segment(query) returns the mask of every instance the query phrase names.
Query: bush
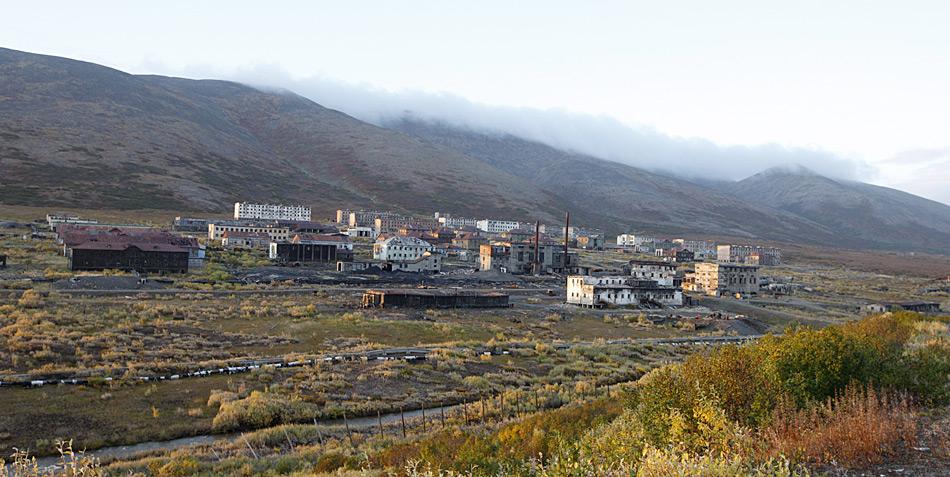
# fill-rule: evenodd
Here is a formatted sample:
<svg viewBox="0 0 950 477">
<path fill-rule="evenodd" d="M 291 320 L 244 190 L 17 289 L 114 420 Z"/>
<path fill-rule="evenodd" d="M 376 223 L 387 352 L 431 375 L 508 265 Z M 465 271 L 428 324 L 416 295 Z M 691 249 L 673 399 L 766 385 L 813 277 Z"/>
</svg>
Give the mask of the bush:
<svg viewBox="0 0 950 477">
<path fill-rule="evenodd" d="M 220 431 L 252 428 L 253 429 L 315 418 L 320 414 L 313 406 L 303 402 L 291 400 L 275 394 L 253 391 L 247 398 L 228 401 L 222 401 L 219 410 L 212 423 L 214 428 Z"/>
<path fill-rule="evenodd" d="M 905 444 L 912 444 L 916 441 L 917 418 L 908 398 L 904 395 L 877 392 L 870 386 L 864 387 L 855 385 L 847 388 L 843 394 L 802 410 L 790 409 L 786 406 L 778 406 L 772 424 L 762 432 L 770 456 L 782 455 L 791 457 L 799 461 L 821 464 L 835 463 L 848 467 L 879 463 L 885 456 L 894 454 Z"/>
<path fill-rule="evenodd" d="M 24 291 L 18 300 L 18 305 L 22 308 L 28 308 L 33 309 L 42 307 L 44 304 L 44 300 L 42 294 L 34 289 L 29 289 Z"/>
</svg>

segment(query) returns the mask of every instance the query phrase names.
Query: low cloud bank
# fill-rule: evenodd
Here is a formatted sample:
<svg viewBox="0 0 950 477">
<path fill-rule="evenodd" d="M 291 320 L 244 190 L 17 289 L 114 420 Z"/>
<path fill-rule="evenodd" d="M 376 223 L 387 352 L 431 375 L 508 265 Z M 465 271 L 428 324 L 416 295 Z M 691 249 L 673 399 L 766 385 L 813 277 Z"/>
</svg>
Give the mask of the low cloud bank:
<svg viewBox="0 0 950 477">
<path fill-rule="evenodd" d="M 345 83 L 324 78 L 293 79 L 279 68 L 262 66 L 232 74 L 219 75 L 260 88 L 287 89 L 329 108 L 336 109 L 362 120 L 379 125 L 406 116 L 419 120 L 433 120 L 488 133 L 513 135 L 547 144 L 554 147 L 657 171 L 672 173 L 683 177 L 723 180 L 738 180 L 775 166 L 799 165 L 830 177 L 861 180 L 876 176 L 876 170 L 866 162 L 846 158 L 821 150 L 802 148 L 788 148 L 773 144 L 749 146 L 722 146 L 705 139 L 673 137 L 645 126 L 630 126 L 610 117 L 585 114 L 556 109 L 544 110 L 479 104 L 455 95 L 408 91 L 388 91 L 364 84 Z"/>
</svg>

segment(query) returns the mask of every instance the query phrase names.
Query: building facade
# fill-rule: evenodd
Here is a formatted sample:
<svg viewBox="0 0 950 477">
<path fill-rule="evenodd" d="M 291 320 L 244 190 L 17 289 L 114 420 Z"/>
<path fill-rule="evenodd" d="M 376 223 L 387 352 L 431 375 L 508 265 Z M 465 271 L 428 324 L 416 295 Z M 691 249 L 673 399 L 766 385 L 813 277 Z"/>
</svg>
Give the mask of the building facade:
<svg viewBox="0 0 950 477">
<path fill-rule="evenodd" d="M 587 307 L 618 306 L 682 306 L 682 292 L 674 287 L 660 285 L 654 280 L 642 280 L 626 276 L 604 276 L 572 275 L 567 278 L 567 303 Z"/>
<path fill-rule="evenodd" d="M 229 232 L 244 233 L 263 233 L 269 235 L 272 241 L 286 241 L 290 239 L 291 232 L 289 227 L 273 224 L 242 221 L 220 221 L 208 223 L 208 240 L 221 241 L 225 233 Z"/>
<path fill-rule="evenodd" d="M 634 248 L 648 242 L 654 242 L 656 238 L 640 234 L 622 234 L 617 236 L 617 240 L 616 241 L 617 245 L 626 248 Z"/>
<path fill-rule="evenodd" d="M 500 234 L 521 227 L 521 223 L 516 221 L 506 220 L 483 219 L 477 221 L 476 226 L 478 229 L 491 234 Z"/>
<path fill-rule="evenodd" d="M 430 243 L 414 237 L 392 236 L 383 240 L 379 240 L 374 244 L 373 251 L 373 256 L 375 260 L 386 261 L 413 261 L 422 257 L 425 253 L 433 251 L 433 247 Z"/>
<path fill-rule="evenodd" d="M 242 248 L 267 249 L 271 241 L 270 235 L 260 232 L 225 232 L 222 236 L 222 246 L 229 248 Z"/>
<path fill-rule="evenodd" d="M 637 280 L 651 280 L 656 281 L 658 285 L 665 286 L 673 286 L 673 281 L 676 274 L 676 265 L 671 263 L 648 260 L 630 260 L 625 268 L 627 268 L 631 277 Z"/>
<path fill-rule="evenodd" d="M 277 220 L 300 221 L 311 221 L 311 208 L 299 205 L 259 204 L 244 202 L 235 202 L 234 207 L 234 220 Z"/>
<path fill-rule="evenodd" d="M 755 265 L 768 266 L 773 266 L 781 264 L 781 253 L 780 249 L 769 247 L 765 247 L 750 245 L 742 245 L 728 244 L 728 245 L 717 245 L 717 261 L 721 263 L 731 263 Z"/>
<path fill-rule="evenodd" d="M 481 244 L 479 251 L 479 269 L 483 271 L 496 271 L 515 274 L 550 273 L 564 273 L 576 268 L 579 262 L 577 254 L 573 252 L 569 252 L 565 261 L 563 245 L 551 243 L 541 243 L 537 255 L 537 267 L 535 263 L 536 257 L 536 248 L 534 242 L 492 242 Z"/>
<path fill-rule="evenodd" d="M 738 294 L 745 295 L 759 292 L 759 266 L 724 263 L 701 262 L 696 264 L 691 286 L 694 291 L 711 296 L 720 296 Z"/>
</svg>

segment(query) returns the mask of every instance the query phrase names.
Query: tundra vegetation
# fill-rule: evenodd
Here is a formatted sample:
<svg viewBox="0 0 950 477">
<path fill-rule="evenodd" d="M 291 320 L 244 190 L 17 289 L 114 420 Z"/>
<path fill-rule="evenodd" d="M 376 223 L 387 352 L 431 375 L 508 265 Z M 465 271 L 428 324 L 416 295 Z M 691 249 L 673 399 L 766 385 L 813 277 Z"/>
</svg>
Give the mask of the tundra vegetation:
<svg viewBox="0 0 950 477">
<path fill-rule="evenodd" d="M 575 384 L 567 396 L 563 387 L 541 384 L 536 395 L 527 388 L 493 394 L 486 415 L 478 400 L 464 410 L 452 409 L 447 423 L 430 415 L 427 428 L 415 418 L 405 438 L 399 422 L 347 431 L 337 427 L 285 421 L 309 418 L 270 390 L 250 393 L 242 399 L 237 392 L 217 392 L 209 404 L 220 407 L 218 417 L 245 413 L 244 428 L 266 426 L 232 440 L 107 465 L 95 471 L 115 475 L 340 475 L 474 476 L 519 475 L 523 476 L 816 475 L 825 472 L 872 468 L 886 460 L 900 460 L 923 444 L 944 464 L 950 456 L 945 418 L 930 428 L 950 400 L 950 333 L 947 320 L 899 311 L 822 329 L 798 328 L 748 344 L 723 346 L 696 352 L 682 360 L 656 367 L 639 379 L 613 388 L 609 397 L 603 386 Z M 534 359 L 545 356 L 546 350 L 535 350 Z"/>
</svg>

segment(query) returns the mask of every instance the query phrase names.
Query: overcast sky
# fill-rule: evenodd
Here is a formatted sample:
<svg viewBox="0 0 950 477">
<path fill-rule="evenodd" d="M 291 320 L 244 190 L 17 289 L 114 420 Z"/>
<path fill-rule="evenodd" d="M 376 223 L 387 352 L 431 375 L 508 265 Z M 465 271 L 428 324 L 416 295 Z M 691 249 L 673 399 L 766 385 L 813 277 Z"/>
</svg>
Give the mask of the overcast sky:
<svg viewBox="0 0 950 477">
<path fill-rule="evenodd" d="M 131 72 L 226 78 L 291 88 L 317 101 L 367 119 L 402 109 L 483 126 L 493 125 L 622 161 L 632 156 L 659 163 L 676 156 L 708 154 L 720 167 L 701 168 L 702 158 L 690 158 L 700 174 L 794 161 L 829 173 L 896 187 L 950 204 L 950 1 L 731 1 L 623 2 L 492 1 L 266 2 L 255 1 L 51 2 L 32 0 L 5 4 L 0 46 L 91 61 Z M 743 169 L 726 175 L 746 175 Z"/>
</svg>

